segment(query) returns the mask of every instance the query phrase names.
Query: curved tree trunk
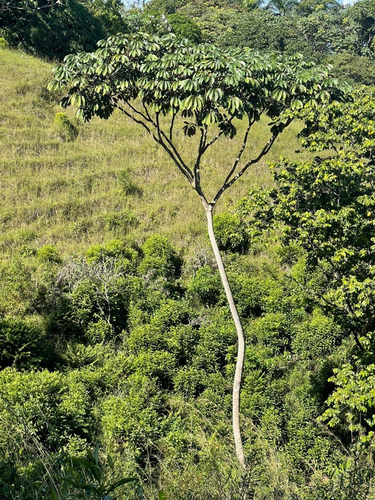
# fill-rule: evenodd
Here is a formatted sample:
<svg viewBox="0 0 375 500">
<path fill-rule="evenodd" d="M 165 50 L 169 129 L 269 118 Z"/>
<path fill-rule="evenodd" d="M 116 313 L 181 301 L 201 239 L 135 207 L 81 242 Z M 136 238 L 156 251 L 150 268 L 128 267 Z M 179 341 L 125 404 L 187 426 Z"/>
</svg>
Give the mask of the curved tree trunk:
<svg viewBox="0 0 375 500">
<path fill-rule="evenodd" d="M 233 430 L 237 457 L 242 466 L 245 468 L 245 460 L 240 429 L 240 392 L 245 351 L 245 342 L 243 330 L 239 315 L 236 307 L 226 273 L 222 258 L 216 240 L 213 227 L 213 218 L 212 216 L 213 206 L 205 206 L 207 219 L 208 231 L 211 244 L 224 288 L 232 316 L 235 324 L 238 340 L 238 349 L 235 373 L 233 384 L 233 411 L 232 415 L 233 423 Z"/>
</svg>

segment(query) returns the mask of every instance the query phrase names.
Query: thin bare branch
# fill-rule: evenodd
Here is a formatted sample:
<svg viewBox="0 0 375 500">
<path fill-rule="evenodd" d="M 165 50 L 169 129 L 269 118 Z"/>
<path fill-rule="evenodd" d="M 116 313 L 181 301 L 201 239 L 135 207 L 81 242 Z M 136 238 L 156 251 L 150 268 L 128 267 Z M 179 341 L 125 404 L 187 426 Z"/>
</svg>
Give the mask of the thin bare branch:
<svg viewBox="0 0 375 500">
<path fill-rule="evenodd" d="M 149 111 L 144 101 L 142 99 L 142 105 L 144 109 L 146 114 L 149 121 L 155 125 L 155 121 L 152 119 L 149 113 Z"/>
<path fill-rule="evenodd" d="M 226 181 L 223 185 L 219 190 L 214 198 L 215 205 L 219 199 L 225 191 L 233 185 L 248 169 L 252 165 L 258 162 L 262 157 L 266 155 L 272 146 L 278 135 L 279 134 L 274 134 L 269 140 L 263 148 L 256 158 L 246 163 L 242 169 L 230 180 Z"/>
<path fill-rule="evenodd" d="M 170 155 L 176 164 L 188 179 L 191 184 L 193 183 L 193 173 L 184 161 L 181 156 L 179 152 L 173 143 L 165 133 L 162 128 L 160 122 L 160 113 L 156 113 L 156 126 L 160 143 L 163 147 Z"/>
<path fill-rule="evenodd" d="M 203 153 L 217 141 L 224 133 L 224 129 L 222 129 L 210 142 L 206 144 L 204 149 Z M 229 119 L 227 123 L 230 124 L 232 121 L 234 117 L 234 113 Z"/>
<path fill-rule="evenodd" d="M 136 113 L 136 114 L 140 116 L 145 120 L 152 123 L 152 120 L 150 116 L 148 115 L 149 116 L 144 115 L 141 111 L 137 110 L 130 102 L 127 102 L 127 104 L 132 111 Z"/>
<path fill-rule="evenodd" d="M 170 141 L 173 141 L 173 131 L 175 119 L 178 113 L 178 110 L 175 110 L 172 117 L 169 132 L 169 137 Z"/>
<path fill-rule="evenodd" d="M 160 114 L 156 112 L 156 128 L 158 136 L 157 142 L 162 146 L 169 155 L 183 175 L 186 177 L 191 185 L 193 184 L 193 174 L 191 170 L 187 166 L 182 159 L 179 153 L 176 148 L 173 144 L 168 138 L 163 131 L 160 124 Z"/>
<path fill-rule="evenodd" d="M 116 107 L 124 114 L 131 119 L 136 123 L 142 125 L 145 129 L 154 139 L 158 144 L 159 142 L 158 138 L 154 135 L 152 131 L 147 124 L 143 121 L 137 118 L 129 112 L 124 108 L 118 104 L 116 104 Z"/>
<path fill-rule="evenodd" d="M 224 182 L 224 186 L 230 180 L 236 169 L 240 161 L 247 144 L 249 134 L 252 124 L 253 126 L 254 120 L 250 120 L 249 116 L 248 118 L 248 125 L 244 135 L 243 141 L 241 147 L 237 156 L 233 164 L 232 168 L 226 178 Z"/>
<path fill-rule="evenodd" d="M 207 129 L 200 128 L 201 135 L 196 161 L 194 167 L 194 182 L 195 188 L 196 190 L 201 187 L 200 184 L 200 163 L 202 156 L 204 153 L 204 148 L 207 135 Z"/>
</svg>

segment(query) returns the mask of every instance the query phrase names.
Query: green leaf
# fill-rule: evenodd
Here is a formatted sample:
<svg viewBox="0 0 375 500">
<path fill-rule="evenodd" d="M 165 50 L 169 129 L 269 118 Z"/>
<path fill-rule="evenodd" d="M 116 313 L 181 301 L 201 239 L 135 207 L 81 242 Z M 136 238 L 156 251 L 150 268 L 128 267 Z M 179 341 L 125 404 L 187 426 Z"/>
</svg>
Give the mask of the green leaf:
<svg viewBox="0 0 375 500">
<path fill-rule="evenodd" d="M 117 481 L 109 486 L 110 487 L 106 490 L 106 494 L 107 494 L 113 491 L 120 486 L 124 484 L 127 484 L 131 482 L 135 482 L 139 481 L 135 478 L 124 478 L 118 481 Z"/>
</svg>

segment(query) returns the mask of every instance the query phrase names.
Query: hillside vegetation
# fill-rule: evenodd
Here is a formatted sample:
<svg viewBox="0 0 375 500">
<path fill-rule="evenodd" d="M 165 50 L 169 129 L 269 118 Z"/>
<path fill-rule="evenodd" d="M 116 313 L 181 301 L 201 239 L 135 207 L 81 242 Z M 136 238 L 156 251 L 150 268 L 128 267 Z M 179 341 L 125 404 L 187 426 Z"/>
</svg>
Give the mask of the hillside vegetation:
<svg viewBox="0 0 375 500">
<path fill-rule="evenodd" d="M 375 498 L 374 465 L 374 281 L 375 273 L 373 232 L 375 207 L 373 158 L 375 93 L 372 87 L 358 89 L 344 100 L 303 108 L 310 127 L 303 144 L 297 136 L 303 125 L 296 121 L 280 135 L 269 153 L 221 198 L 214 227 L 243 326 L 247 345 L 241 394 L 241 423 L 247 467 L 244 471 L 236 459 L 231 428 L 231 393 L 237 353 L 236 333 L 209 244 L 201 202 L 165 154 L 145 132 L 116 111 L 110 119 L 85 123 L 75 118 L 73 109 L 64 110 L 57 105 L 62 94 L 47 91 L 52 65 L 25 53 L 0 47 L 1 150 L 0 247 L 0 499 L 29 500 L 127 499 L 132 500 L 269 500 L 370 500 Z M 203 181 L 213 193 L 220 186 L 241 140 L 224 138 L 201 165 Z M 266 117 L 255 124 L 246 158 L 252 158 L 266 140 Z M 190 158 L 193 141 L 180 130 L 176 138 L 186 158 Z M 237 121 L 238 130 L 244 132 L 245 124 Z"/>
</svg>

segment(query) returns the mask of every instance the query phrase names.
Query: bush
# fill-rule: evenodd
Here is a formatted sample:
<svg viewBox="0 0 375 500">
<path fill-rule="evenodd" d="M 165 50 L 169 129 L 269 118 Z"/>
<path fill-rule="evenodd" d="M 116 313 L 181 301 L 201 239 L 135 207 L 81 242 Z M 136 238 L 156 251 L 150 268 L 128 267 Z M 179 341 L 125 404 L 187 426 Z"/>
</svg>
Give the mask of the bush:
<svg viewBox="0 0 375 500">
<path fill-rule="evenodd" d="M 140 456 L 142 452 L 141 450 L 145 451 L 151 442 L 155 440 L 160 432 L 161 416 L 162 412 L 160 396 L 156 396 L 157 390 L 154 380 L 153 382 L 149 376 L 144 376 L 136 374 L 129 377 L 123 385 L 121 394 L 113 395 L 108 396 L 101 404 L 100 409 L 100 415 L 103 432 L 106 443 L 114 451 L 119 448 L 130 448 L 136 456 Z"/>
<path fill-rule="evenodd" d="M 121 187 L 122 192 L 126 195 L 129 196 L 142 196 L 142 189 L 140 188 L 132 181 L 130 173 L 128 170 L 123 170 L 118 173 L 118 181 Z"/>
<path fill-rule="evenodd" d="M 57 263 L 57 264 L 62 262 L 62 259 L 59 254 L 57 250 L 54 246 L 50 245 L 45 245 L 39 249 L 37 253 L 37 257 L 39 261 L 46 263 Z"/>
<path fill-rule="evenodd" d="M 123 241 L 116 239 L 102 245 L 95 245 L 89 248 L 86 253 L 86 258 L 89 263 L 96 263 L 104 260 L 115 259 L 115 264 L 124 268 L 124 270 L 135 272 L 138 256 L 138 252 L 132 248 L 128 248 Z"/>
<path fill-rule="evenodd" d="M 331 354 L 340 339 L 340 329 L 335 323 L 333 319 L 323 315 L 320 310 L 314 310 L 313 313 L 312 318 L 300 324 L 295 327 L 295 336 L 292 342 L 292 348 L 294 353 L 306 359 L 311 359 L 313 360 Z"/>
<path fill-rule="evenodd" d="M 78 129 L 76 124 L 73 124 L 66 114 L 59 112 L 55 115 L 54 123 L 55 127 L 60 138 L 65 142 L 72 142 L 77 138 L 78 134 Z"/>
<path fill-rule="evenodd" d="M 9 45 L 7 41 L 6 41 L 4 37 L 0 37 L 0 48 L 5 48 L 9 47 Z"/>
<path fill-rule="evenodd" d="M 186 16 L 182 14 L 178 13 L 174 13 L 167 16 L 168 21 L 172 29 L 173 33 L 182 37 L 190 40 L 194 43 L 198 43 L 202 42 L 203 37 L 202 32 L 200 28 L 193 20 Z"/>
<path fill-rule="evenodd" d="M 229 252 L 235 252 L 243 254 L 248 250 L 250 242 L 245 223 L 241 220 L 237 214 L 224 213 L 219 215 L 215 215 L 213 221 L 215 235 L 220 249 Z"/>
<path fill-rule="evenodd" d="M 153 235 L 147 239 L 142 248 L 144 256 L 141 263 L 140 262 L 139 270 L 142 274 L 146 274 L 153 278 L 161 277 L 170 280 L 177 278 L 180 274 L 182 262 L 170 243 L 167 238 L 159 235 Z"/>
<path fill-rule="evenodd" d="M 74 260 L 61 268 L 57 277 L 58 287 L 58 303 L 50 317 L 51 327 L 55 332 L 68 338 L 82 339 L 86 337 L 89 342 L 96 342 L 98 338 L 109 340 L 108 336 L 113 332 L 114 336 L 119 334 L 127 327 L 130 293 L 132 286 L 132 281 L 125 276 L 122 267 L 117 268 L 115 260 L 111 258 L 106 261 L 88 264 L 85 260 Z M 107 323 L 109 327 L 104 327 L 103 321 Z"/>
<path fill-rule="evenodd" d="M 207 306 L 212 306 L 217 304 L 222 301 L 224 294 L 223 286 L 219 274 L 217 270 L 213 270 L 210 266 L 204 266 L 197 270 L 194 276 L 189 281 L 187 285 L 187 292 L 190 297 L 198 299 L 202 303 Z"/>
<path fill-rule="evenodd" d="M 37 366 L 43 358 L 43 353 L 45 346 L 45 335 L 42 331 L 20 319 L 8 317 L 0 320 L 0 368 L 4 368 L 7 366 L 13 366 L 21 368 L 29 368 L 33 366 Z"/>
<path fill-rule="evenodd" d="M 335 73 L 342 78 L 351 80 L 354 84 L 371 85 L 375 85 L 375 61 L 367 57 L 355 55 L 348 52 L 342 52 L 330 57 L 329 61 L 333 66 Z"/>
<path fill-rule="evenodd" d="M 203 369 L 198 369 L 194 367 L 184 367 L 178 371 L 174 377 L 173 381 L 175 390 L 180 393 L 184 396 L 190 398 L 196 397 L 203 392 L 207 385 L 207 375 Z"/>
<path fill-rule="evenodd" d="M 234 274 L 230 273 L 228 276 L 239 313 L 243 317 L 260 316 L 266 309 L 266 304 L 269 291 L 273 289 L 275 285 L 272 280 L 259 277 L 250 277 L 252 276 Z"/>
<path fill-rule="evenodd" d="M 226 308 L 223 308 L 213 311 L 199 330 L 200 336 L 200 341 L 196 348 L 196 354 L 193 361 L 193 365 L 203 369 L 208 373 L 219 372 L 225 368 L 228 363 L 228 354 L 231 348 L 236 342 L 236 337 L 235 328 L 232 320 Z"/>
</svg>

